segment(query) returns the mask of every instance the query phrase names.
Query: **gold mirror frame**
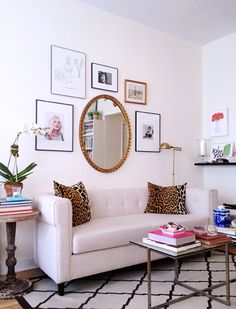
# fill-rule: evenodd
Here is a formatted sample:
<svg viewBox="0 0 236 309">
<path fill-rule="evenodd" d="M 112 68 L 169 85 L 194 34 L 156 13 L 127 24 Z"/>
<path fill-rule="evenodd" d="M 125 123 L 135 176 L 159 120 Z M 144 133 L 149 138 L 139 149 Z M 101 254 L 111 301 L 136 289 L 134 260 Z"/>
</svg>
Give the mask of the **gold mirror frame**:
<svg viewBox="0 0 236 309">
<path fill-rule="evenodd" d="M 89 101 L 85 107 L 82 113 L 80 120 L 79 129 L 79 133 L 80 145 L 84 156 L 87 161 L 92 167 L 98 171 L 105 173 L 110 173 L 115 171 L 121 167 L 124 163 L 127 158 L 131 145 L 131 127 L 129 119 L 127 113 L 122 105 L 115 97 L 108 95 L 98 95 Z M 84 128 L 84 124 L 85 118 L 90 107 L 99 99 L 110 100 L 114 102 L 120 109 L 124 118 L 124 119 L 127 124 L 128 131 L 127 138 L 128 139 L 127 144 L 127 148 L 123 156 L 120 160 L 114 167 L 110 168 L 103 168 L 95 164 L 90 158 L 86 149 L 83 136 Z"/>
</svg>

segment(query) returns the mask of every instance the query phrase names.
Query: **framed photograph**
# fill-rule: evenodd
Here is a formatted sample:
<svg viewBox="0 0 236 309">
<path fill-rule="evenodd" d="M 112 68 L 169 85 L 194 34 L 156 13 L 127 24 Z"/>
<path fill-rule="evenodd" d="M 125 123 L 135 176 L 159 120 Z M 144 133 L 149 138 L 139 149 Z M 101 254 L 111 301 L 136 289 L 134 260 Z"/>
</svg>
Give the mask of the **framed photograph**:
<svg viewBox="0 0 236 309">
<path fill-rule="evenodd" d="M 118 92 L 118 69 L 113 67 L 108 66 L 95 63 L 91 63 L 91 87 L 96 89 L 105 90 L 113 92 Z"/>
<path fill-rule="evenodd" d="M 140 152 L 160 152 L 160 124 L 161 120 L 160 118 L 160 114 L 154 113 L 136 111 L 135 114 L 135 151 Z"/>
<path fill-rule="evenodd" d="M 45 128 L 46 136 L 36 136 L 35 141 L 35 150 L 50 151 L 56 151 L 73 152 L 73 137 L 74 115 L 74 106 L 70 104 L 66 104 L 60 103 L 41 100 L 36 100 L 36 122 L 40 127 Z"/>
<path fill-rule="evenodd" d="M 211 111 L 209 116 L 210 128 L 210 135 L 211 137 L 226 136 L 228 135 L 228 113 L 227 109 L 219 109 L 212 112 Z"/>
<path fill-rule="evenodd" d="M 86 75 L 86 57 L 85 53 L 80 52 L 56 46 L 52 45 L 51 48 L 51 93 L 61 95 L 74 97 L 81 98 L 85 98 Z"/>
<path fill-rule="evenodd" d="M 125 102 L 140 104 L 146 104 L 147 90 L 147 84 L 143 82 L 141 82 L 130 80 L 125 80 Z"/>
</svg>

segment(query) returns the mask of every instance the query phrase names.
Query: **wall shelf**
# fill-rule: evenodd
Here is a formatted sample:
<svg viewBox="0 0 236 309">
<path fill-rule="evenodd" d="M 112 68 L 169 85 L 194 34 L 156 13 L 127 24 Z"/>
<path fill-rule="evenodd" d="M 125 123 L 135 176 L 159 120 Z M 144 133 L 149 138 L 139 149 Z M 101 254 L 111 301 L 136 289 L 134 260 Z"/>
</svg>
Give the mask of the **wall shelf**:
<svg viewBox="0 0 236 309">
<path fill-rule="evenodd" d="M 195 166 L 223 166 L 236 165 L 236 162 L 220 163 L 211 163 L 208 162 L 204 163 L 194 163 Z"/>
</svg>

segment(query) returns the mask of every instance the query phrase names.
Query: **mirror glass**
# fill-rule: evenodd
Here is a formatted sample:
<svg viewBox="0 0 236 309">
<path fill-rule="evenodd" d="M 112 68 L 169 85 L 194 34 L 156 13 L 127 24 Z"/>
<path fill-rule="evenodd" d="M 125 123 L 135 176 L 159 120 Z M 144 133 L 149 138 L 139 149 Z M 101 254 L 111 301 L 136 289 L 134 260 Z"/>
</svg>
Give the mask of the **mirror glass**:
<svg viewBox="0 0 236 309">
<path fill-rule="evenodd" d="M 127 157 L 130 148 L 131 140 L 131 131 L 128 116 L 124 108 L 117 99 L 109 95 L 100 95 L 91 99 L 84 109 L 80 121 L 80 144 L 84 155 L 89 164 L 99 171 L 108 173 L 116 170 L 123 164 Z"/>
</svg>

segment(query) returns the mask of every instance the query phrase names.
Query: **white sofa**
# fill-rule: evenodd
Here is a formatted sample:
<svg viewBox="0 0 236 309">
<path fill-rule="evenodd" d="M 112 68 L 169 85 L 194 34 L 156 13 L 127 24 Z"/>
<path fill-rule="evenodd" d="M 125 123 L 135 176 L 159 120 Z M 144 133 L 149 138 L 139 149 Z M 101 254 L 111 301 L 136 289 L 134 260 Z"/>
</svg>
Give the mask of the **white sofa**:
<svg viewBox="0 0 236 309">
<path fill-rule="evenodd" d="M 147 214 L 143 212 L 147 204 L 148 194 L 147 188 L 129 188 L 127 189 L 109 189 L 88 191 L 92 217 L 90 222 L 72 228 L 72 211 L 70 201 L 67 199 L 54 196 L 53 193 L 39 194 L 34 199 L 34 207 L 39 209 L 41 213 L 36 225 L 35 262 L 42 270 L 58 284 L 58 289 L 59 295 L 64 295 L 64 283 L 73 279 L 145 262 L 146 260 L 146 251 L 139 247 L 129 243 L 130 240 L 139 240 L 146 236 L 148 232 L 169 221 L 174 221 L 191 228 L 196 225 L 203 225 L 207 224 L 212 216 L 212 210 L 217 206 L 218 200 L 217 191 L 197 188 L 187 188 L 186 193 L 186 205 L 189 215 Z M 155 254 L 154 259 L 163 258 L 163 256 Z"/>
</svg>

